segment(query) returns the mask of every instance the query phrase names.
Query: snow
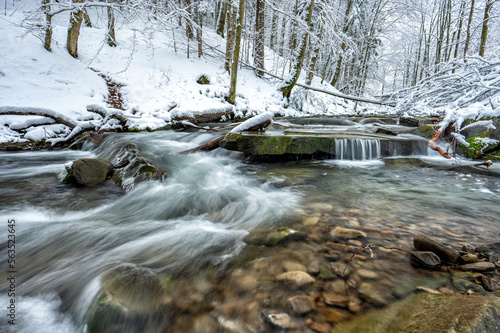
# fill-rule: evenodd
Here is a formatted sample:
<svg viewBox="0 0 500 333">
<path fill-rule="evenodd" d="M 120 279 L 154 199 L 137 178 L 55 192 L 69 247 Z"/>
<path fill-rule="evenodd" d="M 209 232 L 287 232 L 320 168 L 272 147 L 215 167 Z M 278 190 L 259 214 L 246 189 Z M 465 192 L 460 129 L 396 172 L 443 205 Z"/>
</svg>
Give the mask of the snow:
<svg viewBox="0 0 500 333">
<path fill-rule="evenodd" d="M 78 48 L 78 59 L 71 57 L 66 50 L 66 35 L 69 18 L 68 11 L 53 16 L 53 40 L 51 53 L 43 49 L 43 16 L 37 9 L 41 2 L 32 0 L 7 1 L 7 14 L 0 17 L 0 110 L 39 110 L 64 119 L 82 129 L 118 129 L 121 123 L 111 116 L 119 114 L 127 118 L 127 127 L 141 130 L 162 128 L 170 124 L 173 118 L 192 117 L 206 113 L 219 113 L 230 111 L 237 118 L 248 118 L 262 114 L 278 116 L 343 115 L 355 113 L 354 103 L 339 97 L 295 87 L 289 101 L 285 101 L 278 89 L 282 81 L 257 78 L 253 70 L 243 66 L 238 71 L 237 97 L 233 106 L 225 100 L 229 92 L 230 76 L 224 69 L 225 40 L 216 34 L 211 27 L 206 27 L 203 34 L 205 55 L 198 59 L 195 41 L 187 42 L 184 31 L 168 21 L 158 21 L 141 13 L 115 10 L 117 47 L 109 47 L 106 42 L 107 21 L 105 4 L 87 9 L 93 24 L 92 28 L 82 25 Z M 57 128 L 53 124 L 41 125 L 37 129 L 29 127 L 51 121 L 44 117 L 0 115 L 0 142 L 50 139 L 54 143 L 73 130 Z M 478 105 L 448 105 L 447 121 L 455 121 L 461 124 L 466 119 L 496 116 L 500 105 L 500 97 L 496 95 Z M 112 110 L 106 103 L 108 91 L 100 72 L 123 86 L 121 90 L 124 101 L 124 110 Z M 275 70 L 281 67 L 285 60 L 266 48 L 265 68 L 287 77 L 288 72 L 279 73 Z M 328 83 L 315 76 L 310 86 L 340 94 Z M 390 108 L 367 106 L 362 112 L 371 114 L 397 112 Z M 417 102 L 414 109 L 423 114 L 437 113 L 435 109 Z M 88 111 L 89 106 L 105 110 L 105 118 Z M 210 84 L 198 84 L 197 80 L 203 75 L 210 79 Z M 498 83 L 493 77 L 481 82 L 491 86 Z M 304 67 L 298 82 L 305 83 L 306 71 Z M 52 11 L 66 3 L 62 1 L 52 7 Z M 188 44 L 191 49 L 187 58 Z"/>
<path fill-rule="evenodd" d="M 272 121 L 273 117 L 273 113 L 271 112 L 266 112 L 249 119 L 240 124 L 231 130 L 230 132 L 235 133 L 243 132 L 244 131 L 248 130 L 248 129 L 266 121 Z"/>
</svg>

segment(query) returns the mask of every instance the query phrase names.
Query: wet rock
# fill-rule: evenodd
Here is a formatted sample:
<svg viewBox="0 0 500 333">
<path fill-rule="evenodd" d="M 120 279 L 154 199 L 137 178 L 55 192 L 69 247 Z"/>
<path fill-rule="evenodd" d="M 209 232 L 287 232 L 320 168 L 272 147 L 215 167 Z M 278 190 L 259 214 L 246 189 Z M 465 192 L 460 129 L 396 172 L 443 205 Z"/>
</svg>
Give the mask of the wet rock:
<svg viewBox="0 0 500 333">
<path fill-rule="evenodd" d="M 325 322 L 323 323 L 312 321 L 308 322 L 308 327 L 315 332 L 322 333 L 327 333 L 331 332 L 331 325 Z"/>
<path fill-rule="evenodd" d="M 379 127 L 376 131 L 375 133 L 379 134 L 383 134 L 395 136 L 399 135 L 395 132 L 387 128 L 381 127 Z"/>
<path fill-rule="evenodd" d="M 469 253 L 465 253 L 467 254 L 462 255 L 462 260 L 466 263 L 473 263 L 478 262 L 479 259 L 477 255 Z"/>
<path fill-rule="evenodd" d="M 333 262 L 335 263 L 331 263 L 330 266 L 331 270 L 339 277 L 343 277 L 345 273 L 346 278 L 347 277 L 351 275 L 350 274 L 354 271 L 353 265 L 352 264 L 348 266 L 346 263 L 342 262 Z"/>
<path fill-rule="evenodd" d="M 460 258 L 460 254 L 455 250 L 433 240 L 428 237 L 421 235 L 414 237 L 414 244 L 415 248 L 419 251 L 429 251 L 433 252 L 443 261 L 451 263 L 457 263 L 458 259 Z"/>
<path fill-rule="evenodd" d="M 307 267 L 307 271 L 309 274 L 316 275 L 320 272 L 320 262 L 318 259 L 314 258 L 311 260 L 310 260 L 309 264 Z"/>
<path fill-rule="evenodd" d="M 365 269 L 360 269 L 356 271 L 356 273 L 360 278 L 365 279 L 377 279 L 379 278 L 379 274 L 371 270 Z"/>
<path fill-rule="evenodd" d="M 472 263 L 458 266 L 459 269 L 464 271 L 481 272 L 486 272 L 495 270 L 495 266 L 494 263 L 488 262 L 474 262 L 476 263 Z"/>
<path fill-rule="evenodd" d="M 363 247 L 363 243 L 362 242 L 357 240 L 352 239 L 348 241 L 348 244 L 359 248 Z"/>
<path fill-rule="evenodd" d="M 134 144 L 126 144 L 113 154 L 112 162 L 115 166 L 115 170 L 112 179 L 115 183 L 127 190 L 132 189 L 134 185 L 138 184 L 138 183 L 150 180 L 162 180 L 167 176 L 166 172 L 157 167 L 142 155 L 140 148 Z"/>
<path fill-rule="evenodd" d="M 322 265 L 319 267 L 319 271 L 318 278 L 322 280 L 331 280 L 337 278 L 337 275 L 330 269 L 324 265 Z"/>
<path fill-rule="evenodd" d="M 495 291 L 495 287 L 491 278 L 491 277 L 484 275 L 482 275 L 481 280 L 483 286 L 486 290 L 491 291 Z"/>
<path fill-rule="evenodd" d="M 163 289 L 160 278 L 150 269 L 131 264 L 122 264 L 102 274 L 101 283 L 105 293 L 111 296 L 114 301 L 129 311 L 148 313 L 157 309 L 163 297 Z"/>
<path fill-rule="evenodd" d="M 296 296 L 289 298 L 286 302 L 285 306 L 288 312 L 294 315 L 303 315 L 308 313 L 312 311 L 316 308 L 316 306 L 314 302 L 310 297 L 306 296 Z"/>
<path fill-rule="evenodd" d="M 307 268 L 304 266 L 296 262 L 286 261 L 283 264 L 283 266 L 284 270 L 288 272 L 291 271 L 300 271 L 307 272 Z"/>
<path fill-rule="evenodd" d="M 482 279 L 482 274 L 478 273 L 470 272 L 463 272 L 454 271 L 452 274 L 452 279 L 451 279 L 453 286 L 457 289 L 461 291 L 467 291 L 471 290 L 472 291 L 482 293 L 480 292 L 485 292 L 484 288 L 475 281 L 480 282 Z"/>
<path fill-rule="evenodd" d="M 417 118 L 413 117 L 401 117 L 399 121 L 399 123 L 401 126 L 414 127 L 418 127 L 419 125 L 419 121 Z"/>
<path fill-rule="evenodd" d="M 462 251 L 472 254 L 475 254 L 476 250 L 476 248 L 474 246 L 469 244 L 465 244 L 464 246 L 463 244 Z"/>
<path fill-rule="evenodd" d="M 392 296 L 388 292 L 387 290 L 383 289 L 383 287 L 374 283 L 364 282 L 359 285 L 358 291 L 359 297 L 372 304 L 377 306 L 381 306 L 386 305 L 392 300 Z"/>
<path fill-rule="evenodd" d="M 303 225 L 306 226 L 310 226 L 318 224 L 320 218 L 316 216 L 309 216 L 311 217 L 306 217 L 303 221 Z"/>
<path fill-rule="evenodd" d="M 320 211 L 329 212 L 333 210 L 333 206 L 330 204 L 319 202 L 315 202 L 317 203 L 312 203 L 308 205 L 309 208 L 316 211 Z"/>
<path fill-rule="evenodd" d="M 261 317 L 264 322 L 270 326 L 274 328 L 287 330 L 290 329 L 295 329 L 299 327 L 300 326 L 298 322 L 287 314 L 285 313 L 280 313 L 270 314 L 263 312 L 262 311 L 261 316 Z"/>
<path fill-rule="evenodd" d="M 412 251 L 410 256 L 412 264 L 416 265 L 417 266 L 431 269 L 435 269 L 441 266 L 441 261 L 439 257 L 433 252 L 427 251 Z"/>
<path fill-rule="evenodd" d="M 355 239 L 364 238 L 368 235 L 367 234 L 361 231 L 355 229 L 339 228 L 336 228 L 330 232 L 330 235 L 335 239 L 337 238 L 349 240 L 350 239 Z"/>
<path fill-rule="evenodd" d="M 332 291 L 338 294 L 345 294 L 345 283 L 343 279 L 341 279 L 334 281 L 330 282 L 327 284 L 325 289 L 331 291 Z"/>
<path fill-rule="evenodd" d="M 338 323 L 346 320 L 350 318 L 351 314 L 345 310 L 341 309 L 329 308 L 318 308 L 317 311 L 321 317 L 322 317 L 327 321 L 331 323 Z"/>
<path fill-rule="evenodd" d="M 67 168 L 68 175 L 64 178 L 63 183 L 68 183 L 75 182 L 82 185 L 89 186 L 93 186 L 102 182 L 111 177 L 113 173 L 113 166 L 110 162 L 105 159 L 101 158 L 87 158 L 74 161 L 71 168 Z"/>
<path fill-rule="evenodd" d="M 289 272 L 286 272 L 281 274 L 276 277 L 277 281 L 280 281 L 294 287 L 301 287 L 314 283 L 315 279 L 305 272 L 301 271 L 293 271 Z"/>
<path fill-rule="evenodd" d="M 403 333 L 418 332 L 467 332 L 471 333 L 488 332 L 495 332 L 500 325 L 500 299 L 496 297 L 478 296 L 417 294 L 381 310 L 370 313 L 360 317 L 356 317 L 353 321 L 337 325 L 334 332 L 339 333 L 367 332 L 374 333 L 399 332 Z"/>
<path fill-rule="evenodd" d="M 333 293 L 323 293 L 322 295 L 323 301 L 325 304 L 343 308 L 347 308 L 349 303 L 349 297 Z"/>
<path fill-rule="evenodd" d="M 353 253 L 359 250 L 359 248 L 355 246 L 342 244 L 341 243 L 331 242 L 327 242 L 326 245 L 331 249 L 343 252 L 349 252 Z"/>
<path fill-rule="evenodd" d="M 217 321 L 213 318 L 207 315 L 200 315 L 195 318 L 193 324 L 192 333 L 205 333 L 220 332 L 222 328 Z"/>
<path fill-rule="evenodd" d="M 307 238 L 307 235 L 287 228 L 278 228 L 278 230 L 267 235 L 267 236 L 264 242 L 264 245 L 269 247 L 274 246 L 280 244 L 285 244 L 292 241 L 301 241 Z"/>
<path fill-rule="evenodd" d="M 443 276 L 439 277 L 433 277 L 421 279 L 413 280 L 407 282 L 405 281 L 400 281 L 400 284 L 394 288 L 393 293 L 397 298 L 401 298 L 405 297 L 414 292 L 414 291 L 418 286 L 422 286 L 428 288 L 437 289 L 448 283 L 449 279 L 447 276 Z"/>
</svg>

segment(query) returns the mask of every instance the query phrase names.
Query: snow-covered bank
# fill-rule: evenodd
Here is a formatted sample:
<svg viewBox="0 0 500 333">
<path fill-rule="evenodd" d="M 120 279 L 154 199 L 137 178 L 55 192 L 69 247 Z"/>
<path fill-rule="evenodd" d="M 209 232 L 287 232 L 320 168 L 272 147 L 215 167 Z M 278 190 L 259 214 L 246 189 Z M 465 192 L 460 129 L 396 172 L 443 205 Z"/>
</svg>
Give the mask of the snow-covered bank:
<svg viewBox="0 0 500 333">
<path fill-rule="evenodd" d="M 40 39 L 43 35 L 41 30 L 32 30 L 33 25 L 27 24 L 26 18 L 32 16 L 39 4 L 28 0 L 23 0 L 7 10 L 7 15 L 0 17 L 0 43 L 4 46 L 0 51 L 0 107 L 34 107 L 52 110 L 77 121 L 102 120 L 97 114 L 86 111 L 89 104 L 106 106 L 105 100 L 108 93 L 105 81 L 97 73 L 103 73 L 123 86 L 124 106 L 129 112 L 128 127 L 141 130 L 161 128 L 167 126 L 173 116 L 196 114 L 231 108 L 237 117 L 248 117 L 265 112 L 282 115 L 322 114 L 346 113 L 346 103 L 334 97 L 311 93 L 305 99 L 305 92 L 297 90 L 291 105 L 285 109 L 281 95 L 276 88 L 276 82 L 257 78 L 252 70 L 243 68 L 239 72 L 236 102 L 234 106 L 226 102 L 225 97 L 229 91 L 230 76 L 223 67 L 223 59 L 221 55 L 207 47 L 203 58 L 197 58 L 194 42 L 190 42 L 191 54 L 187 57 L 187 41 L 182 31 L 175 31 L 175 27 L 169 32 L 154 26 L 155 22 L 134 18 L 118 16 L 117 33 L 118 47 L 111 47 L 106 44 L 106 24 L 104 11 L 97 9 L 88 10 L 94 27 L 82 26 L 78 47 L 78 59 L 71 58 L 66 49 L 66 37 L 69 14 L 64 12 L 53 17 L 53 37 L 52 52 L 46 52 Z M 25 116 L 1 115 L 0 120 L 0 142 L 20 142 L 45 139 L 69 134 L 69 130 L 59 125 L 34 126 L 47 119 L 37 116 Z M 217 34 L 208 32 L 204 36 L 204 42 L 223 50 L 225 41 Z M 201 75 L 208 77 L 211 83 L 204 85 L 196 82 Z M 34 125 L 24 130 L 20 129 L 20 122 Z M 301 112 L 293 108 L 300 102 Z"/>
</svg>

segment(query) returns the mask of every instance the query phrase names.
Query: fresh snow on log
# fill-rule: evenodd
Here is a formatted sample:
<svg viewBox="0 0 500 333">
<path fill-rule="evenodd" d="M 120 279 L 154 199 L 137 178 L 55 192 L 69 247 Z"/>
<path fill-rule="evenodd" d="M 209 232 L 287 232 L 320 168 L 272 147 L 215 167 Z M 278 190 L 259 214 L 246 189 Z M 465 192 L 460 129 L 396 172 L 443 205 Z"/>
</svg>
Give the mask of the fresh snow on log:
<svg viewBox="0 0 500 333">
<path fill-rule="evenodd" d="M 247 130 L 258 125 L 258 124 L 263 123 L 270 121 L 272 121 L 273 117 L 274 116 L 272 112 L 265 112 L 261 114 L 247 120 L 242 123 L 231 130 L 230 132 L 235 133 L 242 132 Z"/>
</svg>

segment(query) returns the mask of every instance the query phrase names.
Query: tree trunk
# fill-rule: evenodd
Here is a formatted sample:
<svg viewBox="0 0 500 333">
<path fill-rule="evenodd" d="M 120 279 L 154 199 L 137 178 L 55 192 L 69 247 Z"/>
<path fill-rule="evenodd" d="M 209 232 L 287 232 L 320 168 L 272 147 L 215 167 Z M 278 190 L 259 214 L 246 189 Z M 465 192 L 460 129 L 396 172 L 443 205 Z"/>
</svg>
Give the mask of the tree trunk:
<svg viewBox="0 0 500 333">
<path fill-rule="evenodd" d="M 458 56 L 458 54 L 461 36 L 462 31 L 463 27 L 463 20 L 465 5 L 466 2 L 462 0 L 459 12 L 459 21 L 457 30 L 456 45 L 455 44 L 454 58 L 455 60 Z M 456 69 L 454 68 L 451 73 L 455 73 Z"/>
<path fill-rule="evenodd" d="M 45 25 L 46 23 L 45 30 L 44 47 L 47 51 L 51 51 L 52 35 L 52 27 L 51 23 L 52 15 L 49 14 L 51 8 L 50 7 L 50 1 L 52 0 L 43 0 L 45 15 Z"/>
<path fill-rule="evenodd" d="M 231 76 L 230 89 L 229 96 L 227 100 L 230 104 L 234 104 L 236 96 L 236 92 L 237 76 L 239 60 L 240 48 L 242 31 L 242 27 L 244 18 L 245 0 L 239 0 L 239 11 L 236 22 L 236 32 L 234 48 L 233 55 L 233 60 L 231 68 Z"/>
<path fill-rule="evenodd" d="M 301 46 L 291 72 L 288 78 L 284 80 L 280 89 L 282 93 L 284 98 L 289 98 L 292 90 L 296 83 L 300 75 L 304 60 L 307 46 L 307 42 L 309 38 L 309 31 L 306 31 L 303 37 Z M 306 20 L 307 26 L 309 30 L 311 26 L 312 14 L 314 4 L 314 0 L 311 0 L 308 9 Z"/>
<path fill-rule="evenodd" d="M 108 23 L 108 38 L 107 42 L 109 46 L 113 47 L 117 46 L 115 34 L 115 22 L 114 9 L 110 6 L 111 7 L 107 7 Z"/>
<path fill-rule="evenodd" d="M 254 64 L 257 69 L 256 74 L 257 77 L 262 77 L 263 74 L 261 70 L 264 70 L 264 61 L 265 55 L 264 51 L 265 33 L 265 0 L 257 0 L 256 7 L 256 29 L 254 45 Z"/>
<path fill-rule="evenodd" d="M 84 7 L 83 12 L 83 14 L 85 26 L 92 28 L 92 23 L 89 15 L 86 9 Z"/>
<path fill-rule="evenodd" d="M 235 33 L 235 21 L 236 17 L 234 8 L 228 3 L 227 17 L 226 19 L 227 23 L 226 24 L 227 28 L 226 41 L 225 64 L 225 68 L 230 74 L 231 68 L 231 61 L 233 53 L 233 49 Z"/>
<path fill-rule="evenodd" d="M 195 0 L 194 14 L 195 20 L 198 26 L 196 30 L 196 34 L 198 50 L 198 56 L 200 59 L 203 55 L 203 51 L 202 30 L 202 26 L 203 26 L 201 14 L 200 16 L 199 11 L 199 4 L 200 0 Z"/>
<path fill-rule="evenodd" d="M 479 55 L 483 57 L 485 52 L 486 44 L 488 33 L 488 25 L 490 16 L 490 12 L 494 2 L 494 0 L 486 0 L 485 11 L 482 28 L 480 44 L 479 51 Z"/>
<path fill-rule="evenodd" d="M 309 65 L 308 74 L 307 78 L 306 79 L 306 85 L 311 85 L 314 74 L 316 67 L 317 62 L 320 49 L 320 45 L 323 33 L 323 27 L 321 27 L 318 37 L 318 39 L 313 50 Z"/>
<path fill-rule="evenodd" d="M 334 76 L 331 82 L 331 85 L 335 87 L 337 84 L 338 80 L 340 76 L 343 59 L 343 55 L 346 49 L 346 44 L 344 40 L 343 40 L 341 44 L 341 51 L 340 51 Z M 344 35 L 348 32 L 349 27 L 349 16 L 352 8 L 353 2 L 353 0 L 348 0 L 347 5 L 347 6 L 344 18 L 344 23 L 342 31 Z"/>
<path fill-rule="evenodd" d="M 226 21 L 226 17 L 228 9 L 228 5 L 227 1 L 223 1 L 223 2 L 219 19 L 217 27 L 217 34 L 219 34 L 223 39 L 224 37 L 224 32 Z"/>
<path fill-rule="evenodd" d="M 68 30 L 67 39 L 67 47 L 68 51 L 75 59 L 78 55 L 78 41 L 80 30 L 81 25 L 83 20 L 83 11 L 80 9 L 76 9 L 70 12 L 70 22 Z M 83 0 L 73 0 L 74 3 L 83 3 Z"/>
<path fill-rule="evenodd" d="M 187 20 L 186 25 L 186 35 L 188 39 L 188 44 L 189 42 L 189 40 L 194 38 L 193 26 L 190 20 L 194 19 L 193 18 L 191 4 L 191 0 L 184 0 L 184 3 L 189 14 L 190 19 Z M 188 54 L 189 54 L 189 50 L 188 49 Z M 189 55 L 188 56 L 189 59 Z"/>
<path fill-rule="evenodd" d="M 469 47 L 471 35 L 470 31 L 471 29 L 472 22 L 474 10 L 475 0 L 471 0 L 471 7 L 470 9 L 468 21 L 466 33 L 466 39 L 464 49 L 464 59 L 466 58 Z"/>
<path fill-rule="evenodd" d="M 276 12 L 273 8 L 272 22 L 271 29 L 270 41 L 270 45 L 269 45 L 272 50 L 276 52 L 276 47 L 278 32 L 278 19 L 279 19 L 277 11 Z M 275 4 L 277 3 L 273 2 L 273 6 L 277 5 Z"/>
</svg>

